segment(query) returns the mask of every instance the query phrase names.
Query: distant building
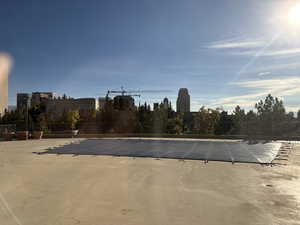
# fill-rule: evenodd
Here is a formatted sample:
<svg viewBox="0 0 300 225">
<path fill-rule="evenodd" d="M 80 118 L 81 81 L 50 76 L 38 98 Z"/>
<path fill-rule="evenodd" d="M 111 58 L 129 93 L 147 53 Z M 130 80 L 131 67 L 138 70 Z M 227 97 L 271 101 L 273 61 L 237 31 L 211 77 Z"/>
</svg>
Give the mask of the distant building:
<svg viewBox="0 0 300 225">
<path fill-rule="evenodd" d="M 159 103 L 153 103 L 153 109 L 154 111 L 159 109 Z"/>
<path fill-rule="evenodd" d="M 25 93 L 18 93 L 17 96 L 17 109 L 19 110 L 26 109 L 30 108 L 31 102 L 31 94 Z"/>
<path fill-rule="evenodd" d="M 100 98 L 98 98 L 98 100 L 99 110 L 103 109 L 106 103 L 107 99 L 102 97 Z"/>
<path fill-rule="evenodd" d="M 0 116 L 3 115 L 4 115 L 5 110 L 9 109 L 8 108 L 8 76 L 10 68 L 11 63 L 9 57 L 4 55 L 0 55 Z"/>
<path fill-rule="evenodd" d="M 168 109 L 169 107 L 169 102 L 168 98 L 165 97 L 163 101 L 163 105 L 164 109 Z"/>
<path fill-rule="evenodd" d="M 98 110 L 99 106 L 97 99 L 93 98 L 77 98 L 79 99 L 68 98 L 64 99 L 60 98 L 61 99 L 52 99 L 47 101 L 46 104 L 46 111 L 47 113 L 51 113 L 52 116 L 56 118 L 62 115 L 63 112 L 67 112 L 77 110 L 81 111 L 82 113 L 86 112 L 90 112 L 94 110 Z"/>
<path fill-rule="evenodd" d="M 176 108 L 177 112 L 181 113 L 185 113 L 190 112 L 190 96 L 187 88 L 180 88 L 179 92 L 178 93 L 177 103 Z"/>
<path fill-rule="evenodd" d="M 120 110 L 124 110 L 134 107 L 134 98 L 128 95 L 118 95 L 120 96 L 115 96 L 113 100 L 114 108 Z"/>
<path fill-rule="evenodd" d="M 48 100 L 52 100 L 55 96 L 56 95 L 52 92 L 33 92 L 32 95 L 31 101 L 31 105 L 39 104 L 43 102 L 47 102 Z"/>
</svg>

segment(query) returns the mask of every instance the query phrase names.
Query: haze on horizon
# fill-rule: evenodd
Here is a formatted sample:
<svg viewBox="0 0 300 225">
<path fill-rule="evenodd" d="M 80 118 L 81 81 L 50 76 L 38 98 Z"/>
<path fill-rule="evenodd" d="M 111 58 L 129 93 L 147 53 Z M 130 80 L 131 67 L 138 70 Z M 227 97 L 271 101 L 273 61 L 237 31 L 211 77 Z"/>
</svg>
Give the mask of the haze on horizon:
<svg viewBox="0 0 300 225">
<path fill-rule="evenodd" d="M 16 92 L 51 91 L 76 97 L 104 96 L 108 89 L 118 89 L 122 86 L 128 89 L 139 90 L 171 90 L 164 93 L 155 92 L 144 93 L 140 101 L 152 103 L 168 97 L 175 107 L 178 88 L 187 87 L 191 96 L 191 110 L 196 111 L 203 105 L 210 107 L 223 107 L 230 110 L 237 105 L 247 109 L 260 99 L 264 98 L 268 93 L 283 98 L 288 111 L 297 111 L 300 107 L 299 101 L 300 93 L 300 28 L 300 0 L 255 0 L 195 1 L 164 0 L 158 1 L 143 0 L 69 1 L 65 0 L 44 2 L 34 1 L 3 1 L 0 10 L 0 25 L 2 32 L 0 36 L 0 51 L 10 55 L 14 61 L 14 67 L 10 77 L 9 104 L 14 106 Z"/>
</svg>

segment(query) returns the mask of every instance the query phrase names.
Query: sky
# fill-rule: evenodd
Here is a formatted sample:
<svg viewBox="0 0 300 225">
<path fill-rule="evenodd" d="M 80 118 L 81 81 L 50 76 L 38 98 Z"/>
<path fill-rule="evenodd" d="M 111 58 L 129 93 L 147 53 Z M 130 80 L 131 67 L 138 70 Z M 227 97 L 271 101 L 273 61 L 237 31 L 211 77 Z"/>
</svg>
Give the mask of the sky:
<svg viewBox="0 0 300 225">
<path fill-rule="evenodd" d="M 73 97 L 100 97 L 105 95 L 108 90 L 117 90 L 122 86 L 127 90 L 149 90 L 142 93 L 141 98 L 136 98 L 136 103 L 146 101 L 150 103 L 160 101 L 167 96 L 175 106 L 179 88 L 188 88 L 191 98 L 191 110 L 198 111 L 201 106 L 212 107 L 222 107 L 230 112 L 237 104 L 246 109 L 253 108 L 254 104 L 269 93 L 283 99 L 288 111 L 297 111 L 300 107 L 300 15 L 300 11 L 296 10 L 300 1 L 296 0 L 178 0 L 56 0 L 49 1 L 15 0 L 2 0 L 0 10 L 0 52 L 10 55 L 13 60 L 13 66 L 9 80 L 9 105 L 16 105 L 16 92 L 53 91 L 59 95 L 66 94 Z"/>
</svg>

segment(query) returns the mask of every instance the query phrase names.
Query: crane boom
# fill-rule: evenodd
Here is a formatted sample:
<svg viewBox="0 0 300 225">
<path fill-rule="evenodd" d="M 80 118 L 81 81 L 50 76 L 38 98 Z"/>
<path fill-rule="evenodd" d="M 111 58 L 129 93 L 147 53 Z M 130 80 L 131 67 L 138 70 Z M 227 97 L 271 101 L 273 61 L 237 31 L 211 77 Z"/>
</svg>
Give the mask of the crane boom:
<svg viewBox="0 0 300 225">
<path fill-rule="evenodd" d="M 123 89 L 125 88 L 121 87 L 121 90 L 108 90 L 106 97 L 108 97 L 110 93 L 111 94 L 121 94 L 123 96 L 135 96 L 139 97 L 142 95 L 138 94 L 134 94 L 135 93 L 139 93 L 139 91 L 127 91 Z M 133 94 L 129 94 L 132 93 L 133 93 Z"/>
</svg>

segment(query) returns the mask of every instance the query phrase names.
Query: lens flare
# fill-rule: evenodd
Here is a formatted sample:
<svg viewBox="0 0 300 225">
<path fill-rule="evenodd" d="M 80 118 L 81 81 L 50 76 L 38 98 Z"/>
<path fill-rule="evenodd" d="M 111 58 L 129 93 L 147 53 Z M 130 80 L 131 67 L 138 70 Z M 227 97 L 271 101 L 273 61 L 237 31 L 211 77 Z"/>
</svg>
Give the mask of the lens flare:
<svg viewBox="0 0 300 225">
<path fill-rule="evenodd" d="M 289 23 L 293 25 L 298 25 L 296 26 L 300 25 L 300 4 L 298 4 L 292 8 L 289 13 L 288 17 Z"/>
<path fill-rule="evenodd" d="M 5 111 L 8 107 L 8 75 L 10 71 L 12 65 L 12 61 L 10 57 L 8 55 L 0 53 L 0 116 L 3 115 Z"/>
<path fill-rule="evenodd" d="M 8 55 L 4 53 L 1 53 L 0 51 L 0 83 L 4 82 L 2 81 L 6 79 L 7 79 L 7 78 L 12 66 L 12 58 Z"/>
</svg>

